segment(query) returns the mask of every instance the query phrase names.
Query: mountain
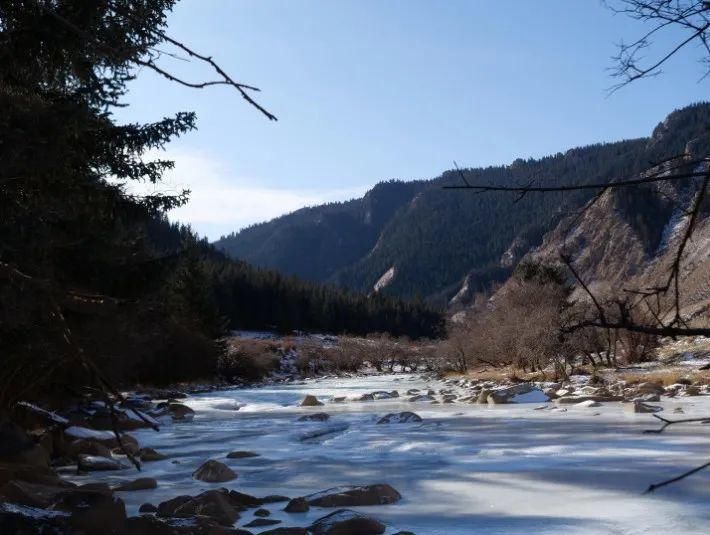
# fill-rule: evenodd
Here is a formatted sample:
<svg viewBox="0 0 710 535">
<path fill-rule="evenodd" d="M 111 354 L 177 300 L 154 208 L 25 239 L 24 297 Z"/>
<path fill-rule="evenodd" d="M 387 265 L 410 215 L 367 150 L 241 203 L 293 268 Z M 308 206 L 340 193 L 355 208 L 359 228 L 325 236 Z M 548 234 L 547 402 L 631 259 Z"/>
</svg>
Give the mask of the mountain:
<svg viewBox="0 0 710 535">
<path fill-rule="evenodd" d="M 445 190 L 442 186 L 461 183 L 460 171 L 450 170 L 431 180 L 414 182 L 391 181 L 378 184 L 362 198 L 347 202 L 307 208 L 222 238 L 215 245 L 232 257 L 316 281 L 332 283 L 355 290 L 408 297 L 421 296 L 435 303 L 466 302 L 466 296 L 505 280 L 522 257 L 543 244 L 545 236 L 566 222 L 595 194 L 593 190 L 561 193 L 529 194 L 516 202 L 516 196 L 501 192 L 478 194 L 471 191 Z M 707 151 L 710 126 L 710 103 L 699 103 L 673 112 L 655 128 L 650 137 L 580 147 L 538 159 L 517 159 L 509 165 L 461 170 L 470 182 L 497 185 L 527 184 L 532 180 L 539 185 L 559 186 L 616 180 L 643 172 L 654 162 L 682 153 L 690 141 Z M 634 255 L 639 263 L 659 239 L 670 213 L 654 196 L 640 194 L 626 199 L 614 197 L 614 203 L 624 202 L 633 228 L 637 223 L 643 226 L 645 244 Z M 645 210 L 653 198 L 653 210 Z"/>
</svg>

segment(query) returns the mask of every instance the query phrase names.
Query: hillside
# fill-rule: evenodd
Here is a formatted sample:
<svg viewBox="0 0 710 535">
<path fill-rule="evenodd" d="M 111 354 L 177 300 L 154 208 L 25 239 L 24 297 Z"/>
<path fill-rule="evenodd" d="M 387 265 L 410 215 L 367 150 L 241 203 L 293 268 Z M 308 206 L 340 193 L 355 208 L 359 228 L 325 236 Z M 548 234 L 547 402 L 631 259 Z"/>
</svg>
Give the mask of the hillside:
<svg viewBox="0 0 710 535">
<path fill-rule="evenodd" d="M 560 193 L 528 196 L 516 203 L 513 195 L 502 193 L 475 194 L 471 192 L 443 190 L 442 186 L 460 182 L 457 171 L 450 170 L 429 181 L 408 183 L 392 182 L 378 184 L 362 198 L 345 203 L 308 208 L 223 238 L 215 244 L 230 255 L 263 266 L 369 293 L 375 289 L 386 294 L 409 297 L 421 296 L 438 303 L 446 303 L 465 286 L 463 294 L 469 294 L 506 279 L 521 257 L 542 243 L 544 236 L 590 199 L 592 192 Z M 705 145 L 710 121 L 710 104 L 701 103 L 675 111 L 656 127 L 650 137 L 575 148 L 539 159 L 517 159 L 509 165 L 464 170 L 470 181 L 495 185 L 522 184 L 534 179 L 537 184 L 554 185 L 580 184 L 618 179 L 643 171 L 652 163 L 683 152 L 690 141 L 698 140 Z M 645 232 L 656 237 L 666 223 L 648 213 Z M 632 213 L 645 205 L 638 199 L 631 199 L 628 210 Z M 635 261 L 639 263 L 648 250 L 638 251 Z"/>
</svg>

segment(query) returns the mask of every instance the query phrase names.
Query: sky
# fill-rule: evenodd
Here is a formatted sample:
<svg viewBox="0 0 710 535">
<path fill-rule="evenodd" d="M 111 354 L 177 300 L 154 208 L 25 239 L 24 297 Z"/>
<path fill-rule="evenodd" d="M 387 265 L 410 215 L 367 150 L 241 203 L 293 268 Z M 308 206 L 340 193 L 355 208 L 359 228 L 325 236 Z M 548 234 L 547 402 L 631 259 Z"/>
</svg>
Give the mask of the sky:
<svg viewBox="0 0 710 535">
<path fill-rule="evenodd" d="M 710 82 L 702 79 L 701 52 L 694 48 L 672 60 L 661 76 L 637 82 L 609 96 L 611 59 L 620 40 L 631 41 L 645 31 L 640 23 L 614 13 L 597 0 L 181 0 L 168 19 L 168 34 L 216 60 L 235 80 L 261 88 L 256 99 L 279 119 L 270 122 L 229 87 L 190 89 L 174 84 L 145 69 L 138 74 L 125 101 L 129 106 L 117 111 L 119 121 L 148 122 L 182 111 L 196 111 L 199 129 L 171 143 L 162 157 L 174 158 L 176 165 L 158 189 L 165 192 L 187 186 L 192 192 L 190 203 L 170 213 L 171 219 L 191 224 L 198 233 L 211 239 L 305 206 L 358 197 L 382 179 L 432 179 L 453 166 L 472 167 L 507 164 L 517 158 L 539 157 L 586 144 L 646 136 L 671 110 L 706 99 Z M 203 65 L 164 56 L 160 65 L 194 81 L 213 78 Z M 658 45 L 670 44 L 677 33 L 658 40 Z"/>
</svg>

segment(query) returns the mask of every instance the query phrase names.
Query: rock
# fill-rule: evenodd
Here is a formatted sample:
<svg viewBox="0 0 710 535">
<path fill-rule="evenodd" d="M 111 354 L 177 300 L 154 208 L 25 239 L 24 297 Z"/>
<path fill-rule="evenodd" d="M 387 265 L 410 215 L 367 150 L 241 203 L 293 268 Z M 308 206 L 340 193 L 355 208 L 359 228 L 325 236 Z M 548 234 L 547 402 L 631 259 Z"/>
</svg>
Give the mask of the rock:
<svg viewBox="0 0 710 535">
<path fill-rule="evenodd" d="M 315 414 L 310 414 L 299 417 L 297 421 L 327 421 L 331 416 L 326 413 L 313 413 Z"/>
<path fill-rule="evenodd" d="M 167 459 L 167 456 L 162 454 L 151 448 L 141 448 L 137 454 L 141 461 L 146 462 L 152 462 Z"/>
<path fill-rule="evenodd" d="M 261 517 L 267 517 L 271 515 L 270 511 L 261 507 L 254 512 L 254 516 Z"/>
<path fill-rule="evenodd" d="M 686 396 L 697 396 L 701 394 L 700 390 L 697 386 L 693 385 L 689 385 L 683 390 L 683 394 Z"/>
<path fill-rule="evenodd" d="M 250 531 L 221 525 L 211 518 L 206 516 L 198 516 L 190 518 L 164 518 L 151 515 L 127 518 L 126 527 L 123 533 L 127 535 L 253 535 Z"/>
<path fill-rule="evenodd" d="M 244 527 L 261 527 L 279 524 L 283 521 L 276 519 L 257 518 L 244 525 Z"/>
<path fill-rule="evenodd" d="M 101 443 L 90 439 L 77 439 L 70 443 L 68 449 L 70 458 L 76 458 L 80 455 L 85 455 L 111 458 L 111 451 L 108 447 Z"/>
<path fill-rule="evenodd" d="M 492 390 L 483 388 L 479 393 L 478 396 L 476 403 L 481 404 L 487 404 L 489 395 L 493 392 Z"/>
<path fill-rule="evenodd" d="M 139 478 L 129 482 L 125 482 L 118 485 L 113 489 L 116 491 L 131 491 L 148 490 L 157 488 L 157 481 L 153 478 L 146 477 L 144 478 Z"/>
<path fill-rule="evenodd" d="M 340 396 L 336 397 L 333 397 L 331 401 L 335 403 L 340 403 L 345 402 L 347 398 L 344 396 Z"/>
<path fill-rule="evenodd" d="M 193 420 L 195 413 L 191 408 L 183 404 L 177 403 L 170 403 L 168 406 L 168 410 L 171 416 L 174 421 L 189 421 Z"/>
<path fill-rule="evenodd" d="M 50 461 L 48 451 L 36 443 L 24 430 L 14 423 L 9 422 L 5 422 L 0 425 L 0 462 L 7 463 L 34 466 L 48 467 Z"/>
<path fill-rule="evenodd" d="M 343 432 L 349 428 L 349 424 L 342 422 L 340 423 L 325 425 L 316 429 L 305 432 L 300 435 L 299 438 L 300 441 L 312 440 L 313 439 L 318 438 L 336 433 Z"/>
<path fill-rule="evenodd" d="M 598 402 L 590 399 L 591 400 L 586 400 L 575 404 L 574 406 L 576 407 L 585 408 L 598 407 L 602 405 Z"/>
<path fill-rule="evenodd" d="M 363 402 L 366 401 L 374 401 L 375 398 L 373 394 L 369 393 L 365 393 L 367 394 L 362 394 L 358 400 L 359 401 Z"/>
<path fill-rule="evenodd" d="M 226 526 L 231 526 L 239 519 L 240 515 L 230 498 L 229 493 L 224 489 L 214 490 L 206 491 L 196 496 L 179 496 L 161 503 L 158 506 L 157 515 L 161 517 L 171 517 L 180 518 L 193 517 L 198 515 L 209 517 L 220 524 Z"/>
<path fill-rule="evenodd" d="M 248 451 L 234 451 L 227 454 L 227 458 L 232 459 L 238 459 L 256 457 L 260 456 L 260 454 Z"/>
<path fill-rule="evenodd" d="M 662 407 L 648 405 L 640 401 L 634 401 L 627 404 L 626 403 L 624 407 L 627 412 L 640 413 L 653 413 L 663 411 Z"/>
<path fill-rule="evenodd" d="M 262 504 L 275 503 L 289 501 L 289 498 L 285 496 L 279 495 L 269 495 L 264 497 L 260 500 Z"/>
<path fill-rule="evenodd" d="M 238 476 L 233 470 L 221 462 L 213 460 L 208 460 L 195 471 L 192 475 L 193 478 L 205 482 L 216 483 L 230 481 L 236 479 Z"/>
<path fill-rule="evenodd" d="M 128 466 L 117 460 L 109 457 L 95 456 L 82 454 L 78 456 L 77 464 L 77 468 L 79 472 L 102 471 L 106 471 L 121 470 L 129 468 Z"/>
<path fill-rule="evenodd" d="M 390 398 L 399 398 L 399 392 L 396 390 L 394 390 L 389 392 Z"/>
<path fill-rule="evenodd" d="M 297 497 L 289 501 L 287 505 L 283 510 L 289 513 L 304 513 L 309 511 L 310 507 L 308 502 L 305 498 L 301 497 Z"/>
<path fill-rule="evenodd" d="M 407 400 L 410 402 L 430 401 L 434 401 L 433 397 L 429 395 L 418 395 L 411 397 Z"/>
<path fill-rule="evenodd" d="M 4 483 L 0 488 L 0 501 L 5 501 L 27 506 L 31 507 L 48 508 L 55 502 L 60 494 L 69 488 L 65 486 L 55 485 L 49 485 L 18 480 L 14 480 Z"/>
<path fill-rule="evenodd" d="M 80 489 L 71 489 L 60 493 L 52 506 L 52 510 L 63 511 L 70 514 L 69 523 L 73 528 L 90 533 L 105 534 L 108 526 L 111 530 L 120 531 L 126 520 L 125 506 L 122 500 L 104 492 L 97 492 Z"/>
<path fill-rule="evenodd" d="M 682 407 L 677 407 L 672 411 L 675 413 L 684 413 L 684 411 Z"/>
<path fill-rule="evenodd" d="M 297 527 L 282 527 L 262 532 L 258 535 L 309 535 L 307 530 L 305 528 Z"/>
<path fill-rule="evenodd" d="M 58 535 L 70 532 L 68 525 L 69 519 L 69 514 L 63 512 L 51 511 L 45 509 L 20 505 L 12 503 L 0 503 L 0 533 L 11 535 L 13 534 L 22 535 Z"/>
<path fill-rule="evenodd" d="M 598 395 L 596 396 L 575 396 L 561 397 L 554 401 L 559 404 L 577 404 L 586 401 L 608 402 L 617 401 L 622 401 L 625 399 L 621 396 L 603 395 Z"/>
<path fill-rule="evenodd" d="M 411 389 L 407 390 L 406 394 L 411 396 L 416 395 L 420 393 L 420 390 L 415 388 L 413 389 Z"/>
<path fill-rule="evenodd" d="M 143 503 L 139 508 L 139 513 L 156 513 L 159 509 L 154 505 L 150 503 Z"/>
<path fill-rule="evenodd" d="M 391 392 L 383 391 L 377 391 L 372 393 L 373 398 L 376 400 L 386 399 L 390 399 L 394 397 L 398 397 L 398 393 L 396 396 L 393 396 Z"/>
<path fill-rule="evenodd" d="M 364 486 L 346 486 L 333 488 L 311 495 L 305 497 L 310 506 L 327 507 L 342 507 L 376 505 L 382 505 L 395 503 L 401 499 L 401 495 L 392 487 L 386 484 L 376 484 Z"/>
<path fill-rule="evenodd" d="M 303 399 L 300 404 L 300 406 L 304 407 L 313 406 L 321 406 L 324 404 L 318 400 L 315 396 L 311 395 L 306 395 Z"/>
<path fill-rule="evenodd" d="M 248 508 L 257 507 L 265 503 L 262 499 L 243 493 L 233 490 L 229 490 L 228 494 L 230 501 L 235 506 Z"/>
<path fill-rule="evenodd" d="M 408 411 L 397 413 L 391 413 L 384 416 L 377 421 L 377 424 L 404 423 L 418 422 L 422 422 L 422 418 L 415 413 Z"/>
<path fill-rule="evenodd" d="M 308 529 L 315 535 L 380 535 L 385 532 L 386 526 L 377 520 L 371 518 L 357 512 L 345 509 L 340 509 L 315 521 Z"/>
<path fill-rule="evenodd" d="M 487 401 L 490 404 L 525 403 L 538 403 L 545 402 L 549 400 L 548 396 L 541 390 L 528 383 L 521 383 L 508 387 L 501 388 L 493 390 L 488 396 Z"/>
</svg>

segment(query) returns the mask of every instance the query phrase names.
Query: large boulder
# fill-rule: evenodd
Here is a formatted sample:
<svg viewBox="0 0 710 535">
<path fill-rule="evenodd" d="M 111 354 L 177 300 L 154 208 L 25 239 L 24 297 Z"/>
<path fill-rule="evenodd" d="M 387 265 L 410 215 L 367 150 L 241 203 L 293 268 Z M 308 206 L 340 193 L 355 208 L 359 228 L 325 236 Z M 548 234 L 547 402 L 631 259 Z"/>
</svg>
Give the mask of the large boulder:
<svg viewBox="0 0 710 535">
<path fill-rule="evenodd" d="M 391 413 L 384 416 L 377 421 L 377 424 L 407 423 L 415 423 L 422 422 L 422 418 L 415 413 L 408 411 L 397 413 Z"/>
<path fill-rule="evenodd" d="M 199 516 L 205 516 L 210 518 L 222 525 L 227 526 L 233 525 L 240 517 L 238 509 L 232 502 L 226 489 L 206 491 L 196 496 L 179 496 L 158 504 L 157 516 L 164 517 L 185 518 Z"/>
<path fill-rule="evenodd" d="M 0 533 L 4 534 L 35 535 L 48 535 L 69 533 L 69 514 L 58 511 L 50 511 L 45 509 L 9 503 L 0 503 Z"/>
<path fill-rule="evenodd" d="M 326 421 L 330 418 L 329 414 L 325 413 L 316 413 L 312 414 L 309 414 L 299 417 L 297 421 Z"/>
<path fill-rule="evenodd" d="M 125 482 L 121 483 L 114 487 L 114 490 L 119 491 L 130 491 L 149 490 L 157 488 L 157 481 L 153 478 L 145 477 L 143 478 L 139 478 L 132 481 Z"/>
<path fill-rule="evenodd" d="M 284 509 L 285 512 L 292 513 L 304 513 L 309 511 L 310 507 L 306 498 L 301 497 L 297 497 L 289 501 L 287 505 Z"/>
<path fill-rule="evenodd" d="M 103 471 L 108 471 L 121 470 L 129 468 L 127 465 L 116 459 L 108 457 L 80 454 L 77 459 L 77 468 L 80 472 Z"/>
<path fill-rule="evenodd" d="M 211 518 L 206 516 L 197 516 L 190 518 L 163 518 L 149 515 L 127 518 L 126 526 L 124 531 L 125 535 L 252 535 L 251 531 L 221 525 Z"/>
<path fill-rule="evenodd" d="M 345 486 L 328 489 L 318 493 L 306 496 L 309 505 L 321 507 L 344 507 L 378 505 L 394 504 L 401 499 L 401 495 L 394 488 L 387 484 L 373 484 L 375 485 L 357 486 Z"/>
<path fill-rule="evenodd" d="M 73 528 L 89 533 L 102 534 L 116 532 L 120 532 L 126 520 L 125 506 L 122 500 L 109 493 L 76 488 L 61 492 L 52 506 L 53 510 L 68 512 L 70 514 L 69 523 Z"/>
<path fill-rule="evenodd" d="M 170 403 L 168 406 L 168 410 L 171 416 L 174 421 L 189 421 L 193 420 L 195 414 L 194 410 L 187 406 L 183 404 L 177 403 Z"/>
<path fill-rule="evenodd" d="M 385 532 L 386 528 L 384 524 L 377 520 L 351 510 L 344 509 L 340 509 L 329 514 L 315 521 L 308 529 L 315 535 L 380 535 Z"/>
<path fill-rule="evenodd" d="M 279 524 L 283 521 L 278 519 L 256 518 L 243 526 L 248 528 L 257 527 L 264 527 Z"/>
<path fill-rule="evenodd" d="M 309 535 L 307 528 L 297 527 L 281 527 L 270 530 L 261 532 L 259 535 Z"/>
<path fill-rule="evenodd" d="M 216 460 L 208 460 L 199 467 L 192 475 L 193 478 L 204 482 L 216 483 L 230 481 L 236 479 L 238 476 L 233 470 L 226 465 Z"/>
<path fill-rule="evenodd" d="M 158 452 L 152 448 L 142 448 L 138 451 L 138 455 L 143 462 L 151 462 L 156 461 L 163 460 L 167 458 L 167 456 L 162 454 Z"/>
<path fill-rule="evenodd" d="M 318 400 L 315 396 L 311 395 L 306 395 L 303 399 L 300 404 L 300 406 L 306 407 L 315 406 L 321 406 L 324 404 Z"/>
<path fill-rule="evenodd" d="M 267 502 L 266 498 L 261 499 L 251 495 L 239 492 L 235 490 L 229 490 L 228 494 L 230 501 L 235 507 L 246 508 L 258 507 Z M 272 496 L 267 498 L 278 499 L 281 501 L 287 500 L 288 498 L 282 500 L 281 497 Z"/>
<path fill-rule="evenodd" d="M 522 383 L 511 386 L 499 388 L 491 391 L 486 401 L 491 404 L 526 403 L 539 403 L 549 401 L 549 397 L 540 389 L 536 388 L 530 383 Z"/>
<path fill-rule="evenodd" d="M 0 423 L 0 462 L 35 466 L 48 467 L 50 459 L 48 451 L 39 445 L 21 428 L 15 424 L 10 422 Z"/>
</svg>

